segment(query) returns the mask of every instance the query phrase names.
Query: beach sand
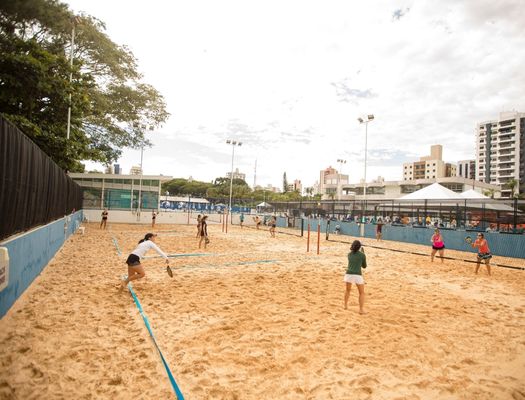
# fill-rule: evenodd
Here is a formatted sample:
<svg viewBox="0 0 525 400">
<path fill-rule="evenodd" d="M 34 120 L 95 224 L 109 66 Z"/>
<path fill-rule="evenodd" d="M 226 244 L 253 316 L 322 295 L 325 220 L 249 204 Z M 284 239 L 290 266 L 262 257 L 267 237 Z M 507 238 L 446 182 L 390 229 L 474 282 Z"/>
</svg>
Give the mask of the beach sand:
<svg viewBox="0 0 525 400">
<path fill-rule="evenodd" d="M 488 277 L 484 267 L 474 276 L 474 263 L 435 259 L 381 249 L 365 248 L 369 267 L 365 273 L 367 315 L 358 314 L 356 287 L 352 289 L 348 311 L 343 309 L 344 275 L 349 244 L 321 241 L 321 255 L 316 254 L 316 243 L 312 237 L 311 253 L 306 253 L 306 239 L 280 233 L 272 240 L 267 230 L 230 227 L 228 234 L 221 233 L 221 225 L 209 225 L 211 242 L 206 250 L 197 248 L 195 226 L 157 225 L 158 243 L 167 253 L 205 253 L 209 255 L 172 258 L 173 279 L 166 274 L 164 259 L 151 257 L 144 261 L 147 278 L 132 284 L 161 348 L 185 399 L 525 399 L 525 271 L 493 267 L 493 277 Z M 124 259 L 150 227 L 110 224 L 108 232 L 99 230 L 96 224 L 88 224 L 84 235 L 74 235 L 0 322 L 0 399 L 175 399 L 162 363 L 129 292 L 116 289 L 121 275 L 126 273 Z M 430 254 L 430 247 L 367 239 L 364 243 Z M 475 254 L 447 251 L 446 255 L 475 260 Z M 123 254 L 119 257 L 113 239 L 119 244 Z M 525 260 L 504 260 L 522 266 Z M 337 235 L 334 239 L 352 241 L 349 237 Z"/>
</svg>

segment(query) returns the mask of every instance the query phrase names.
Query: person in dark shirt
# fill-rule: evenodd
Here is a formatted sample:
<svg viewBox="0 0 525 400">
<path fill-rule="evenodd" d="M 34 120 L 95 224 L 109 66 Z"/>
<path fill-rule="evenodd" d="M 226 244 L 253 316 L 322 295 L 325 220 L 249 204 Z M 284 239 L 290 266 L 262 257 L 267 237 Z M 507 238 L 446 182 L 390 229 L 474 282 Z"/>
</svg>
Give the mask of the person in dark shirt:
<svg viewBox="0 0 525 400">
<path fill-rule="evenodd" d="M 101 223 L 100 224 L 100 228 L 102 229 L 106 229 L 108 217 L 108 213 L 107 209 L 104 209 L 101 215 L 102 217 Z"/>
<path fill-rule="evenodd" d="M 201 220 L 200 229 L 199 250 L 201 247 L 201 245 L 204 240 L 204 247 L 206 250 L 206 247 L 209 242 L 209 240 L 207 230 L 207 215 L 204 215 Z"/>
<path fill-rule="evenodd" d="M 364 285 L 365 283 L 363 278 L 361 269 L 367 267 L 365 254 L 359 250 L 362 248 L 359 240 L 355 240 L 352 244 L 350 253 L 348 255 L 348 265 L 344 280 L 346 287 L 344 298 L 344 308 L 347 309 L 348 301 L 352 283 L 356 284 L 359 294 L 359 313 L 364 315 L 364 302 L 365 298 Z"/>
<path fill-rule="evenodd" d="M 384 224 L 381 218 L 379 218 L 376 224 L 376 237 L 377 241 L 381 241 L 382 237 L 382 229 Z"/>
</svg>

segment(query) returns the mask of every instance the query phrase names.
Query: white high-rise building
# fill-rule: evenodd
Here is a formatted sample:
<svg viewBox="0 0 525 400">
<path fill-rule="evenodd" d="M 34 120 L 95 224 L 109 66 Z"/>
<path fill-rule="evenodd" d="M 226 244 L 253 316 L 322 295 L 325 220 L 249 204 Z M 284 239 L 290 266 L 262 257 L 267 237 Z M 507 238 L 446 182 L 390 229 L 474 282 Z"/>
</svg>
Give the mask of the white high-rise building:
<svg viewBox="0 0 525 400">
<path fill-rule="evenodd" d="M 525 113 L 513 112 L 502 112 L 497 120 L 485 121 L 477 125 L 476 150 L 476 180 L 501 186 L 502 197 L 513 197 L 512 189 L 507 185 L 512 179 L 517 183 L 513 193 L 525 193 Z"/>
</svg>

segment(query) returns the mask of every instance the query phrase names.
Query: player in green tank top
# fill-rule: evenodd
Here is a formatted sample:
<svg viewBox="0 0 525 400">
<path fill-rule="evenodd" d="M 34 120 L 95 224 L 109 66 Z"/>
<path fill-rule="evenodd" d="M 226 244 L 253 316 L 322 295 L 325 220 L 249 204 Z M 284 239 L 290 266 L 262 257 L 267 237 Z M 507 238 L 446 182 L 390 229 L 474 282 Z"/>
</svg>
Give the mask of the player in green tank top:
<svg viewBox="0 0 525 400">
<path fill-rule="evenodd" d="M 364 280 L 362 276 L 362 268 L 367 268 L 366 259 L 366 255 L 360 251 L 361 247 L 361 244 L 359 240 L 355 240 L 351 246 L 351 251 L 348 255 L 348 267 L 344 279 L 346 288 L 344 298 L 344 308 L 347 309 L 350 292 L 352 283 L 356 284 L 359 294 L 359 314 L 365 314 L 364 307 L 365 294 L 364 289 Z"/>
</svg>

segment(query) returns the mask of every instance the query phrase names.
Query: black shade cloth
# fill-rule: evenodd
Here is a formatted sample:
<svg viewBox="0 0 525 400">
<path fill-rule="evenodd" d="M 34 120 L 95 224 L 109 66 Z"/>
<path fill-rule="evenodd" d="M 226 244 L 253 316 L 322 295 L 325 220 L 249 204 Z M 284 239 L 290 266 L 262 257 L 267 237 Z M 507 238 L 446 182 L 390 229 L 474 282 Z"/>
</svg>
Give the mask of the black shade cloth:
<svg viewBox="0 0 525 400">
<path fill-rule="evenodd" d="M 0 115 L 0 239 L 61 218 L 75 210 L 82 209 L 82 189 L 47 155 L 15 126 Z"/>
</svg>

